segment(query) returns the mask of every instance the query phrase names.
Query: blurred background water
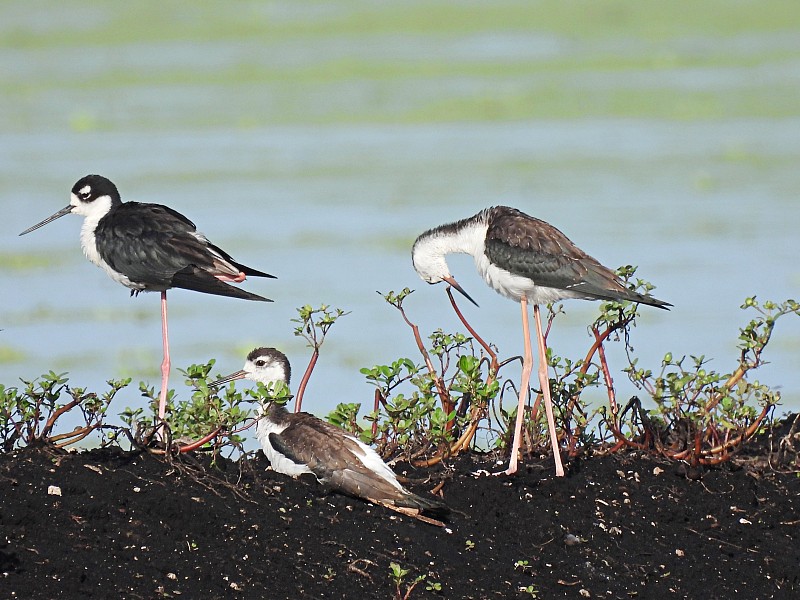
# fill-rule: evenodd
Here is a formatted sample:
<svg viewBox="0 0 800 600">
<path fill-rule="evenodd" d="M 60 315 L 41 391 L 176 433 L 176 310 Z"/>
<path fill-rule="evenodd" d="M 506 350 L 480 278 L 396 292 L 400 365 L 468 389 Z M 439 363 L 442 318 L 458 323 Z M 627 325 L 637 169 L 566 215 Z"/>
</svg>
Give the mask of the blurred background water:
<svg viewBox="0 0 800 600">
<path fill-rule="evenodd" d="M 644 0 L 449 2 L 202 2 L 193 5 L 44 0 L 0 5 L 0 208 L 4 217 L 0 239 L 0 382 L 8 386 L 50 370 L 68 371 L 73 385 L 102 390 L 106 379 L 133 376 L 135 384 L 117 397 L 117 411 L 140 404 L 136 381 L 158 385 L 161 350 L 158 293 L 134 297 L 82 257 L 78 236 L 81 218 L 68 216 L 26 237 L 17 234 L 67 204 L 72 183 L 86 173 L 103 173 L 117 184 L 124 199 L 167 204 L 191 218 L 202 232 L 240 261 L 279 276 L 276 280 L 248 280 L 243 287 L 276 300 L 267 305 L 180 291 L 170 292 L 172 356 L 176 368 L 216 357 L 219 374 L 239 369 L 251 347 L 274 344 L 288 353 L 299 379 L 310 352 L 292 332 L 296 306 L 324 303 L 350 311 L 330 332 L 303 407 L 323 415 L 340 402 L 372 402 L 372 390 L 358 369 L 417 354 L 410 330 L 376 292 L 416 288 L 405 308 L 424 331 L 461 329 L 440 286 L 423 285 L 410 265 L 410 246 L 417 235 L 429 227 L 466 217 L 491 204 L 512 205 L 560 227 L 577 245 L 609 266 L 638 264 L 640 276 L 658 285 L 654 295 L 676 305 L 670 313 L 645 308 L 632 340 L 642 365 L 657 369 L 664 353 L 706 355 L 720 372 L 735 368 L 738 329 L 752 317 L 738 308 L 746 296 L 777 300 L 800 297 L 800 266 L 797 255 L 800 206 L 800 5 L 795 0 L 674 2 Z M 522 352 L 518 307 L 485 287 L 467 257 L 450 258 L 452 271 L 481 307 L 463 306 L 469 320 L 508 357 Z M 779 323 L 758 379 L 782 389 L 785 410 L 800 410 L 800 319 L 788 317 Z M 569 301 L 548 342 L 560 356 L 582 357 L 591 343 L 586 327 L 596 316 L 596 303 Z M 608 349 L 620 397 L 636 392 L 622 372 L 625 354 L 615 347 Z M 192 394 L 174 368 L 171 381 L 181 401 Z"/>
</svg>

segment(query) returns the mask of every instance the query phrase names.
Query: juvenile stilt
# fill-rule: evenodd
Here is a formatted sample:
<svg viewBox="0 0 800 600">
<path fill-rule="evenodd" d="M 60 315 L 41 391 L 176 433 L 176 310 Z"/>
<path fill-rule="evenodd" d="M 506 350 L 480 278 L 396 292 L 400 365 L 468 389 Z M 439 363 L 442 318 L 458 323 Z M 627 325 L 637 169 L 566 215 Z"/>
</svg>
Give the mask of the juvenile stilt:
<svg viewBox="0 0 800 600">
<path fill-rule="evenodd" d="M 474 303 L 450 273 L 445 257 L 451 253 L 472 254 L 477 269 L 486 283 L 500 294 L 521 304 L 523 315 L 523 330 L 526 346 L 514 439 L 507 475 L 517 471 L 523 419 L 528 393 L 532 362 L 527 305 L 532 303 L 537 327 L 537 342 L 539 353 L 539 376 L 553 449 L 556 475 L 562 476 L 564 471 L 560 456 L 547 371 L 546 347 L 542 331 L 539 306 L 568 298 L 638 302 L 667 310 L 671 305 L 646 294 L 642 294 L 627 288 L 625 283 L 612 271 L 574 245 L 562 232 L 546 222 L 507 206 L 496 206 L 484 210 L 466 219 L 432 228 L 419 236 L 413 245 L 412 258 L 414 268 L 423 281 L 434 284 L 445 281 Z"/>
<path fill-rule="evenodd" d="M 419 513 L 424 513 L 429 517 L 445 517 L 450 509 L 431 496 L 414 494 L 403 487 L 392 470 L 372 448 L 345 430 L 305 412 L 288 412 L 286 408 L 271 402 L 261 406 L 255 433 L 273 469 L 278 472 L 294 477 L 307 473 L 313 474 L 318 481 L 341 493 L 366 500 L 404 513 L 432 524 L 442 525 L 439 521 L 432 521 Z M 268 385 L 277 382 L 290 383 L 291 367 L 286 355 L 274 348 L 258 348 L 249 353 L 243 369 L 211 383 L 209 387 L 216 387 L 229 381 L 245 378 Z"/>
</svg>

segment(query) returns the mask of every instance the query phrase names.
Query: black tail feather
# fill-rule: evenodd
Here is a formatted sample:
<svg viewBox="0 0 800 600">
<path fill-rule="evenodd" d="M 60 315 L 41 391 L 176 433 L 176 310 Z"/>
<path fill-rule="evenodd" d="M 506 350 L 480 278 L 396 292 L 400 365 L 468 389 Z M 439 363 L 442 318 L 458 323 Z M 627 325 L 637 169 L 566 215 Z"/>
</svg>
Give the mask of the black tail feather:
<svg viewBox="0 0 800 600">
<path fill-rule="evenodd" d="M 256 269 L 247 266 L 240 263 L 232 262 L 236 267 L 247 276 L 262 277 L 276 279 L 277 277 L 273 275 L 265 273 Z"/>
<path fill-rule="evenodd" d="M 172 281 L 172 287 L 191 290 L 209 294 L 238 298 L 256 301 L 272 302 L 272 300 L 246 291 L 242 289 L 226 283 L 222 281 L 205 271 L 193 266 L 189 266 L 174 274 Z"/>
<path fill-rule="evenodd" d="M 432 498 L 427 498 L 411 493 L 407 496 L 393 501 L 395 505 L 407 508 L 417 509 L 429 516 L 440 518 L 445 518 L 451 513 L 450 508 L 443 503 Z"/>
</svg>

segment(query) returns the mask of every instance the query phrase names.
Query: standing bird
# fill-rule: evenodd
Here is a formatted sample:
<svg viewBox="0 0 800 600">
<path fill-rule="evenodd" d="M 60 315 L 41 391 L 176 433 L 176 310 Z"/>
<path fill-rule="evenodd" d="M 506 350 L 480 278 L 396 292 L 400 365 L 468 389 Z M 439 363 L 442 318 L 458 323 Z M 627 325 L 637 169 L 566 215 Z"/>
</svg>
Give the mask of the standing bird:
<svg viewBox="0 0 800 600">
<path fill-rule="evenodd" d="M 260 408 L 260 415 L 256 428 L 256 435 L 273 469 L 278 472 L 294 477 L 308 473 L 314 474 L 318 481 L 339 492 L 407 513 L 422 512 L 442 517 L 450 510 L 442 503 L 413 494 L 401 486 L 394 473 L 374 450 L 349 433 L 306 412 L 292 413 L 274 402 Z M 267 385 L 276 382 L 282 382 L 288 386 L 291 374 L 290 364 L 286 356 L 276 349 L 263 347 L 252 350 L 248 355 L 243 369 L 211 383 L 210 387 L 217 387 L 227 382 L 244 378 Z"/>
<path fill-rule="evenodd" d="M 527 303 L 531 302 L 536 323 L 539 360 L 539 379 L 544 399 L 557 476 L 564 476 L 555 427 L 547 368 L 545 341 L 543 337 L 539 305 L 569 298 L 638 302 L 666 309 L 672 304 L 630 290 L 615 273 L 578 248 L 560 231 L 546 222 L 509 207 L 498 206 L 485 209 L 471 217 L 428 230 L 417 238 L 412 249 L 413 266 L 420 277 L 430 284 L 446 282 L 474 303 L 449 272 L 445 256 L 451 253 L 472 254 L 478 271 L 488 285 L 500 294 L 521 304 L 525 352 L 516 421 L 510 461 L 506 474 L 514 474 L 517 468 L 524 408 L 526 404 L 533 361 L 530 339 Z"/>
<path fill-rule="evenodd" d="M 112 279 L 131 289 L 131 296 L 146 291 L 161 291 L 162 334 L 164 357 L 161 367 L 162 377 L 158 417 L 164 419 L 170 364 L 167 321 L 166 290 L 173 288 L 182 288 L 210 294 L 262 301 L 272 301 L 223 282 L 243 282 L 247 276 L 275 277 L 236 262 L 224 251 L 210 242 L 188 218 L 164 205 L 130 202 L 123 203 L 115 184 L 101 175 L 86 175 L 73 186 L 69 205 L 18 235 L 25 235 L 69 213 L 79 214 L 84 217 L 80 236 L 83 252 L 90 261 L 105 270 Z"/>
</svg>

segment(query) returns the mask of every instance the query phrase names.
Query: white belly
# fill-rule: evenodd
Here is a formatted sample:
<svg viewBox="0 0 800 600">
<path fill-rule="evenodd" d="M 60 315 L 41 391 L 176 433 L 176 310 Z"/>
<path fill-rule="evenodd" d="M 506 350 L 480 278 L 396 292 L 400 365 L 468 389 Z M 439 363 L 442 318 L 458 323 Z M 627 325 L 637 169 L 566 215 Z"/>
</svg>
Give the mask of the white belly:
<svg viewBox="0 0 800 600">
<path fill-rule="evenodd" d="M 475 254 L 476 268 L 488 286 L 505 297 L 518 302 L 525 296 L 529 303 L 542 305 L 568 298 L 581 298 L 585 296 L 567 290 L 537 285 L 535 281 L 529 278 L 513 274 L 492 264 L 485 253 L 482 251 Z"/>
</svg>

